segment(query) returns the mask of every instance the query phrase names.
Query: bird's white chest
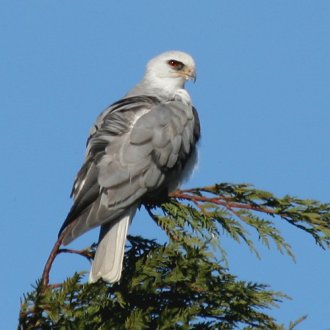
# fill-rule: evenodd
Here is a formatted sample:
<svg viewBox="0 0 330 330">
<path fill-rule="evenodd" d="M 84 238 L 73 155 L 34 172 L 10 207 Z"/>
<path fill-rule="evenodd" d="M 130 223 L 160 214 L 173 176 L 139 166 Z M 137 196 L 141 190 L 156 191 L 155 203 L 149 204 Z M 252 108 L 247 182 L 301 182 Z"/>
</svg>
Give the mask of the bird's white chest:
<svg viewBox="0 0 330 330">
<path fill-rule="evenodd" d="M 178 101 L 180 101 L 185 104 L 185 105 L 190 106 L 192 105 L 192 101 L 190 96 L 188 92 L 184 89 L 179 89 L 175 92 L 174 97 L 174 99 Z"/>
</svg>

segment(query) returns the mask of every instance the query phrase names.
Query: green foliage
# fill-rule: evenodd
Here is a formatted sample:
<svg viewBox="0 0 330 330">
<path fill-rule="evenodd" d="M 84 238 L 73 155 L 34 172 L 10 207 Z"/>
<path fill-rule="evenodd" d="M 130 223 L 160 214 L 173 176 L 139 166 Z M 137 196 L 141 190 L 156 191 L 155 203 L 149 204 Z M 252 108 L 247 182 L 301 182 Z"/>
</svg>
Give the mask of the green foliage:
<svg viewBox="0 0 330 330">
<path fill-rule="evenodd" d="M 117 284 L 107 284 L 101 281 L 92 285 L 86 284 L 82 273 L 76 273 L 66 281 L 58 285 L 44 286 L 41 281 L 37 283 L 32 292 L 24 296 L 21 307 L 19 329 L 198 329 L 285 329 L 267 314 L 267 310 L 279 304 L 286 296 L 281 293 L 270 290 L 268 286 L 257 283 L 240 281 L 230 273 L 225 261 L 226 255 L 219 238 L 225 233 L 238 242 L 244 242 L 252 252 L 258 254 L 256 246 L 248 233 L 248 228 L 253 228 L 259 236 L 261 242 L 269 248 L 272 244 L 280 251 L 294 257 L 290 247 L 272 221 L 282 219 L 311 235 L 319 246 L 325 248 L 329 247 L 330 237 L 330 205 L 308 200 L 302 200 L 290 197 L 278 198 L 267 192 L 254 189 L 246 185 L 219 184 L 214 186 L 175 192 L 167 201 L 156 208 L 146 205 L 149 214 L 164 230 L 168 236 L 168 241 L 165 245 L 138 237 L 129 237 L 129 245 L 125 257 L 122 278 Z M 289 325 L 288 329 L 293 329 L 306 317 L 302 317 Z M 221 252 L 222 260 L 218 258 L 217 248 Z"/>
</svg>

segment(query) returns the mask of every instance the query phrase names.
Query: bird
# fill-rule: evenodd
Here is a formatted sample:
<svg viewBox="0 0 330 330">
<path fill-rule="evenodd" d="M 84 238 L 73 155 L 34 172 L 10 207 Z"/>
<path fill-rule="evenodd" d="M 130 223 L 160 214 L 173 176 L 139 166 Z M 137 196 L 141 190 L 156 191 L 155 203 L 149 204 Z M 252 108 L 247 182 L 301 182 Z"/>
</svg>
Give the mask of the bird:
<svg viewBox="0 0 330 330">
<path fill-rule="evenodd" d="M 88 282 L 95 283 L 100 279 L 109 283 L 114 283 L 120 280 L 123 266 L 126 239 L 129 226 L 139 206 L 145 201 L 151 200 L 175 190 L 190 176 L 197 162 L 197 144 L 200 138 L 200 123 L 198 113 L 184 84 L 189 80 L 196 81 L 196 65 L 191 55 L 181 51 L 167 51 L 153 58 L 147 63 L 143 79 L 121 99 L 108 107 L 100 114 L 91 130 L 87 141 L 85 158 L 82 166 L 76 175 L 71 194 L 73 204 L 59 232 L 65 246 L 92 228 L 100 227 L 99 240 L 90 272 Z"/>
</svg>

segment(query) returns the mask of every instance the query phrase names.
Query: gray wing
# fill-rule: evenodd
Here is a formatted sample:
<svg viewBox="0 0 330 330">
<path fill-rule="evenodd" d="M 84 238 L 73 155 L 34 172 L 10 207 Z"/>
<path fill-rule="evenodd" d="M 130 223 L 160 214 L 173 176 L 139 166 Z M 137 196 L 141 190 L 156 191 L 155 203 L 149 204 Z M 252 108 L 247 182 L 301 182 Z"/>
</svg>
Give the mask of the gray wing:
<svg viewBox="0 0 330 330">
<path fill-rule="evenodd" d="M 86 159 L 76 178 L 72 193 L 74 204 L 59 233 L 69 224 L 74 221 L 75 223 L 62 241 L 66 244 L 90 229 L 116 219 L 122 215 L 129 206 L 140 202 L 144 195 L 156 193 L 158 189 L 171 186 L 173 190 L 180 181 L 183 168 L 194 151 L 196 142 L 199 137 L 199 122 L 196 110 L 178 101 L 163 102 L 157 98 L 148 96 L 136 96 L 121 100 L 110 107 L 99 117 L 88 140 Z"/>
</svg>

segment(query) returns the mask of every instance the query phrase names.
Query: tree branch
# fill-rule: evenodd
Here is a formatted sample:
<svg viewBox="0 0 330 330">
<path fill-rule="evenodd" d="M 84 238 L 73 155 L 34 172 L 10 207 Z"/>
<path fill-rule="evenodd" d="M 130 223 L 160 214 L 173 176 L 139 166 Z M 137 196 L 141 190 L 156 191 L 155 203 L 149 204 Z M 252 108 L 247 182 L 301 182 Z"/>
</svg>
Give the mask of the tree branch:
<svg viewBox="0 0 330 330">
<path fill-rule="evenodd" d="M 279 214 L 276 210 L 269 208 L 263 207 L 256 205 L 254 205 L 228 201 L 228 199 L 222 196 L 216 197 L 209 197 L 199 196 L 191 194 L 187 194 L 186 192 L 194 191 L 191 189 L 185 191 L 181 190 L 174 191 L 168 195 L 174 198 L 183 199 L 191 201 L 195 203 L 200 202 L 207 202 L 226 207 L 231 213 L 233 208 L 245 209 L 271 214 Z M 280 216 L 285 216 L 285 214 Z"/>
<path fill-rule="evenodd" d="M 56 257 L 60 252 L 60 247 L 66 234 L 72 227 L 74 223 L 73 221 L 72 223 L 67 226 L 62 232 L 55 243 L 50 253 L 44 268 L 41 279 L 42 285 L 43 285 L 45 289 L 49 284 L 49 276 L 52 265 Z"/>
</svg>

